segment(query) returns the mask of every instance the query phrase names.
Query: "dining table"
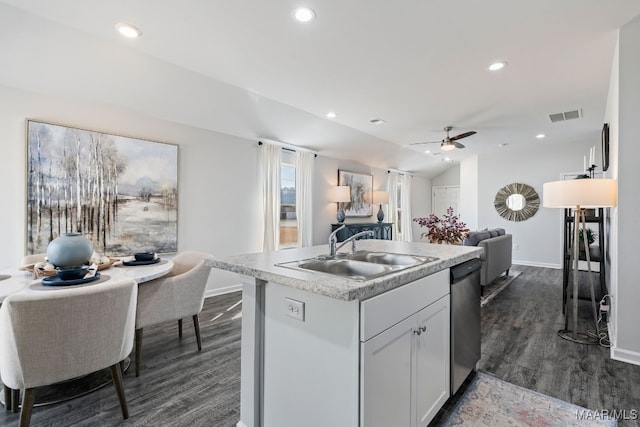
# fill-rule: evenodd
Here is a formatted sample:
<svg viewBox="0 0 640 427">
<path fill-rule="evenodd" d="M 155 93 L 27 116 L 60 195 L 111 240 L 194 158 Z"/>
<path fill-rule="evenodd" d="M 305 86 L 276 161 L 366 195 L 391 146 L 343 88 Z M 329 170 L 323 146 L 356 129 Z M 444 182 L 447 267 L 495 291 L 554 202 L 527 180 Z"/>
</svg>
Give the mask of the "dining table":
<svg viewBox="0 0 640 427">
<path fill-rule="evenodd" d="M 127 279 L 134 279 L 139 285 L 164 276 L 171 272 L 174 264 L 170 259 L 162 258 L 150 264 L 146 264 L 135 262 L 133 257 L 124 257 L 113 261 L 108 267 L 97 271 L 100 277 L 90 282 L 65 286 L 59 282 L 52 286 L 43 281 L 44 276 L 34 278 L 34 272 L 20 267 L 0 269 L 0 304 L 11 294 L 27 292 L 55 292 L 61 289 L 90 286 L 100 283 L 118 282 Z M 39 406 L 61 402 L 93 391 L 107 384 L 112 380 L 108 369 L 73 380 L 40 388 L 36 396 L 35 406 Z M 6 397 L 0 392 L 0 401 L 6 408 L 10 409 L 5 403 Z M 129 360 L 124 360 L 123 364 L 125 369 L 129 366 Z M 11 405 L 13 410 L 17 409 L 17 405 Z"/>
</svg>

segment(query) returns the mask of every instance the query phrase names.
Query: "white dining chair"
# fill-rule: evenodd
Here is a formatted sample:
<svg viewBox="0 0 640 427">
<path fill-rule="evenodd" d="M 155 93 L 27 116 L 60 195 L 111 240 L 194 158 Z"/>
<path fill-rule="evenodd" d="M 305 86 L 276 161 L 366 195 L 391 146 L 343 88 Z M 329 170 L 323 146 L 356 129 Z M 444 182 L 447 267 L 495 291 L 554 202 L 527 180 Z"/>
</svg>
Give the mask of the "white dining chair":
<svg viewBox="0 0 640 427">
<path fill-rule="evenodd" d="M 128 419 L 128 410 L 125 397 L 120 364 L 132 351 L 134 339 L 135 313 L 137 298 L 137 283 L 131 279 L 118 282 L 110 282 L 51 289 L 29 290 L 10 295 L 4 300 L 0 309 L 0 376 L 7 389 L 23 391 L 20 426 L 29 426 L 36 388 L 57 383 L 109 368 L 116 390 L 124 419 Z"/>
<path fill-rule="evenodd" d="M 22 264 L 23 266 L 33 264 L 40 262 L 44 262 L 46 259 L 46 254 L 44 253 L 38 253 L 40 254 L 35 254 L 27 255 L 22 258 Z"/>
<path fill-rule="evenodd" d="M 192 317 L 194 326 L 198 350 L 202 349 L 198 314 L 202 311 L 206 286 L 211 268 L 205 264 L 205 260 L 211 256 L 206 253 L 194 251 L 186 251 L 178 254 L 173 260 L 174 266 L 171 273 L 164 277 L 143 283 L 138 284 L 138 299 L 136 315 L 135 336 L 135 346 L 136 376 L 140 375 L 143 328 L 166 322 L 178 320 L 179 337 L 182 338 L 182 318 Z"/>
</svg>

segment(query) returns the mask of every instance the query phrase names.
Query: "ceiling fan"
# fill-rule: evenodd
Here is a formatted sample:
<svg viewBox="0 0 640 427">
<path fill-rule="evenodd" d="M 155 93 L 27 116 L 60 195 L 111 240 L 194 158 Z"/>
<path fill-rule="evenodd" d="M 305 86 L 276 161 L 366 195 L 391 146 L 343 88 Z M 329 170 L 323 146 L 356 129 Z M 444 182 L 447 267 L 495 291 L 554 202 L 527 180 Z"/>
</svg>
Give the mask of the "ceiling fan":
<svg viewBox="0 0 640 427">
<path fill-rule="evenodd" d="M 409 145 L 418 145 L 436 143 L 440 143 L 441 151 L 448 151 L 453 150 L 457 148 L 463 149 L 466 146 L 456 141 L 473 135 L 477 133 L 476 131 L 471 131 L 450 137 L 448 133 L 452 130 L 452 126 L 447 126 L 443 129 L 446 131 L 446 136 L 444 140 L 438 141 L 426 142 L 412 143 Z"/>
</svg>

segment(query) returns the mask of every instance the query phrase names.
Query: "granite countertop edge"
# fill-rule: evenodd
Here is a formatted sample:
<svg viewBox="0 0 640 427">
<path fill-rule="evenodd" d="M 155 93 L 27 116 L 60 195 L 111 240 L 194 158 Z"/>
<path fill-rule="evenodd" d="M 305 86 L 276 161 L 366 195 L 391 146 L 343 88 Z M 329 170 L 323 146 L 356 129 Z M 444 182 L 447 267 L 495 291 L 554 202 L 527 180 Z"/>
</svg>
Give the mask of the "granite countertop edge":
<svg viewBox="0 0 640 427">
<path fill-rule="evenodd" d="M 274 265 L 280 263 L 316 257 L 327 252 L 328 245 L 324 245 L 305 248 L 233 256 L 207 259 L 206 264 L 212 267 L 237 273 L 267 282 L 271 282 L 345 301 L 366 299 L 474 258 L 480 257 L 484 249 L 476 247 L 440 245 L 415 243 L 380 241 L 364 241 L 358 244 L 358 250 L 369 250 L 418 255 L 437 256 L 439 260 L 368 280 L 358 281 L 323 273 L 309 272 Z"/>
</svg>

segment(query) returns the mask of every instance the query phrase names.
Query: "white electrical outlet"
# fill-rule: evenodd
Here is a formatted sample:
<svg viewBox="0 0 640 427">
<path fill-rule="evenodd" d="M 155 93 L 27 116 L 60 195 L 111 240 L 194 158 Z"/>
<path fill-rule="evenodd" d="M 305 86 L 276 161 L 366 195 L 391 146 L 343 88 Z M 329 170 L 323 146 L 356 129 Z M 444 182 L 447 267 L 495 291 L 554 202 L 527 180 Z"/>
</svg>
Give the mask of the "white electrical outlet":
<svg viewBox="0 0 640 427">
<path fill-rule="evenodd" d="M 290 298 L 285 298 L 285 307 L 287 316 L 291 317 L 304 322 L 304 313 L 305 303 L 300 301 L 295 300 Z"/>
<path fill-rule="evenodd" d="M 514 251 L 518 251 L 519 250 L 519 246 L 516 242 L 514 245 L 513 243 L 513 249 Z"/>
</svg>

